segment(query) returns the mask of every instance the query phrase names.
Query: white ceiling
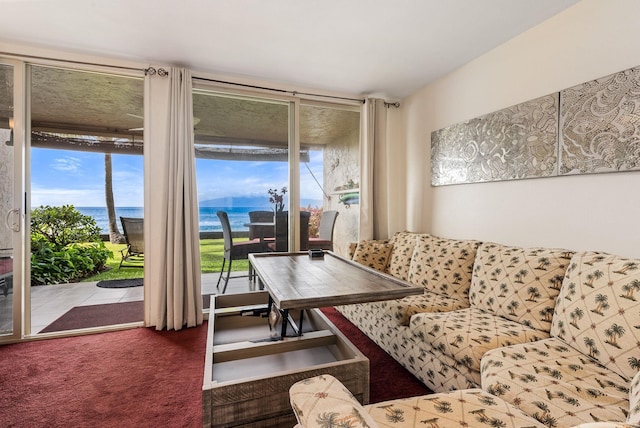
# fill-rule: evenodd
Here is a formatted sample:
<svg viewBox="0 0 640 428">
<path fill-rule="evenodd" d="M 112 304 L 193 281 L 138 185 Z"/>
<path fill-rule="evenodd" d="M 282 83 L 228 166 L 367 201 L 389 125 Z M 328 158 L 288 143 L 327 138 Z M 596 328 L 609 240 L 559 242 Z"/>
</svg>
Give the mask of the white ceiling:
<svg viewBox="0 0 640 428">
<path fill-rule="evenodd" d="M 325 90 L 400 99 L 574 4 L 580 0 L 0 0 L 0 41 L 18 43 L 158 64 L 181 64 L 197 70 L 258 79 Z"/>
</svg>

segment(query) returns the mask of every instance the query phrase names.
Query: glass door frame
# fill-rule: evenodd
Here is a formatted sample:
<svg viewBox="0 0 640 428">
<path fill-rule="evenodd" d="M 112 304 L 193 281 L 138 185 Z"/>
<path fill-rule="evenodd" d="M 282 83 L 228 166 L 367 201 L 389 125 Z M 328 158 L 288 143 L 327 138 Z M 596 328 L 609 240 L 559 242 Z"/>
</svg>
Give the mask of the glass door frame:
<svg viewBox="0 0 640 428">
<path fill-rule="evenodd" d="M 0 64 L 13 67 L 13 179 L 11 209 L 14 214 L 2 213 L 2 227 L 6 227 L 10 221 L 17 222 L 18 230 L 10 228 L 12 237 L 13 274 L 12 297 L 12 333 L 0 335 L 0 343 L 9 343 L 19 341 L 25 336 L 26 326 L 24 314 L 25 308 L 25 291 L 22 285 L 24 278 L 28 277 L 28 264 L 26 258 L 29 247 L 24 245 L 27 227 L 26 208 L 26 183 L 24 173 L 27 153 L 26 146 L 26 137 L 29 128 L 27 119 L 28 109 L 28 78 L 27 67 L 25 62 L 0 57 Z"/>
</svg>

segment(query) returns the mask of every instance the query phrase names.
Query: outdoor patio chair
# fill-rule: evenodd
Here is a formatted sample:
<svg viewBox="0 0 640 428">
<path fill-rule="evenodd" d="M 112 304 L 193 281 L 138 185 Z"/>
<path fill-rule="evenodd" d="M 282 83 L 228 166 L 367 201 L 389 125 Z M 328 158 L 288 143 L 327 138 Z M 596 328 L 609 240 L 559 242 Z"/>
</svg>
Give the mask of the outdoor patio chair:
<svg viewBox="0 0 640 428">
<path fill-rule="evenodd" d="M 144 262 L 144 218 L 136 218 L 120 217 L 121 222 L 126 243 L 126 247 L 121 250 L 122 258 L 119 267 L 142 267 L 141 263 Z M 135 262 L 135 264 L 129 265 L 123 265 L 124 262 Z"/>
<path fill-rule="evenodd" d="M 217 215 L 219 218 L 223 229 L 224 247 L 224 256 L 219 278 L 216 287 L 219 290 L 220 283 L 223 276 L 226 262 L 228 261 L 228 267 L 222 291 L 223 295 L 226 291 L 232 266 L 233 260 L 244 260 L 248 259 L 248 254 L 264 252 L 264 246 L 258 237 L 250 241 L 234 242 L 231 227 L 227 213 L 223 211 L 218 211 Z M 249 279 L 253 278 L 253 272 L 252 267 L 249 263 Z M 243 275 L 233 277 L 236 278 L 247 277 Z"/>
<path fill-rule="evenodd" d="M 267 240 L 267 250 L 270 251 L 284 252 L 288 251 L 288 211 L 284 211 L 277 214 L 275 222 L 275 240 Z M 304 251 L 308 250 L 308 235 L 310 216 L 310 212 L 306 211 L 300 211 L 300 227 L 299 231 L 300 245 L 300 251 Z"/>
<path fill-rule="evenodd" d="M 333 251 L 333 233 L 336 220 L 339 213 L 338 211 L 324 211 L 321 216 L 319 228 L 319 237 L 309 237 L 309 249 L 320 249 Z"/>
<path fill-rule="evenodd" d="M 252 240 L 256 238 L 274 238 L 275 235 L 274 230 L 274 226 L 249 226 L 249 239 Z M 274 211 L 251 211 L 248 213 L 249 217 L 250 223 L 274 223 Z"/>
</svg>

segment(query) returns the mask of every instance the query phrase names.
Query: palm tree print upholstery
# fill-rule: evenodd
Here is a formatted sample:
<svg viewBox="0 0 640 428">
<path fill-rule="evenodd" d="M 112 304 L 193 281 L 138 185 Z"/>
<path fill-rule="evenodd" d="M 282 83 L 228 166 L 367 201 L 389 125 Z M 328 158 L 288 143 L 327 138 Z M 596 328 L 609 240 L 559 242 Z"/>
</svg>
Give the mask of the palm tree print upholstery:
<svg viewBox="0 0 640 428">
<path fill-rule="evenodd" d="M 478 250 L 470 290 L 470 306 L 484 310 L 542 331 L 549 332 L 556 299 L 562 284 L 565 273 L 573 253 L 565 250 L 558 249 L 509 247 L 493 243 L 483 243 Z"/>
<path fill-rule="evenodd" d="M 428 235 L 418 236 L 411 261 L 408 280 L 415 285 L 419 285 L 432 292 L 457 298 L 467 303 L 475 257 L 480 242 L 444 239 Z"/>
<path fill-rule="evenodd" d="M 603 253 L 588 252 L 576 254 L 571 262 L 556 306 L 551 335 L 566 341 L 569 345 L 594 359 L 629 380 L 640 370 L 640 260 L 629 259 Z"/>
<path fill-rule="evenodd" d="M 390 255 L 393 245 L 385 242 L 371 241 L 363 241 L 358 243 L 353 257 L 353 261 L 382 272 L 386 272 Z"/>
<path fill-rule="evenodd" d="M 495 348 L 519 343 L 530 342 L 547 338 L 548 334 L 516 322 L 473 308 L 440 313 L 423 313 L 414 315 L 411 319 L 409 328 L 416 341 L 422 341 L 443 354 L 450 357 L 458 363 L 475 371 L 480 372 L 480 361 L 485 352 Z"/>
<path fill-rule="evenodd" d="M 408 325 L 411 317 L 416 313 L 431 312 L 444 312 L 467 308 L 469 306 L 467 300 L 457 297 L 444 295 L 425 290 L 424 294 L 409 296 L 389 302 L 387 308 L 399 325 Z"/>
<path fill-rule="evenodd" d="M 608 421 L 624 422 L 629 412 L 629 381 L 583 353 L 569 346 L 559 338 L 550 338 L 539 342 L 517 345 L 488 351 L 482 360 L 481 372 L 483 389 L 514 404 L 526 413 L 533 416 L 548 427 L 567 427 L 587 422 Z"/>
<path fill-rule="evenodd" d="M 428 237 L 430 235 L 421 235 L 409 232 L 397 232 L 390 241 L 393 246 L 390 257 L 388 269 L 388 273 L 407 282 L 409 275 L 409 270 L 416 242 L 418 238 L 424 236 Z"/>
<path fill-rule="evenodd" d="M 301 426 L 305 428 L 313 427 L 318 428 L 410 428 L 417 427 L 440 428 L 456 427 L 479 428 L 497 427 L 506 428 L 544 428 L 544 426 L 504 401 L 479 389 L 471 389 L 445 393 L 428 395 L 361 406 L 344 386 L 330 375 L 322 375 L 293 384 L 289 393 L 294 412 Z"/>
</svg>

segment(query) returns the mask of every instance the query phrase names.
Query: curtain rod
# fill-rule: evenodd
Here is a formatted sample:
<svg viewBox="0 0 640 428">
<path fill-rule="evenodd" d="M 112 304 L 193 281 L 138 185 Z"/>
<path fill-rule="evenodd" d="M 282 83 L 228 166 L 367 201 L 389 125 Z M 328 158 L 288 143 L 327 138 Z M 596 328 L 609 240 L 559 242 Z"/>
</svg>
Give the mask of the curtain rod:
<svg viewBox="0 0 640 428">
<path fill-rule="evenodd" d="M 141 71 L 146 72 L 147 69 L 143 69 L 134 67 L 121 66 L 104 64 L 73 60 L 68 60 L 64 59 L 47 57 L 31 55 L 11 53 L 7 52 L 0 52 L 0 56 L 6 56 L 19 59 L 31 59 L 61 62 L 79 65 L 83 65 L 104 67 L 120 69 L 132 71 Z"/>
<path fill-rule="evenodd" d="M 261 86 L 226 81 L 206 78 L 198 77 L 193 77 L 194 80 L 197 80 L 215 83 L 238 86 L 253 89 L 266 90 L 281 93 L 290 94 L 294 96 L 301 95 L 326 98 L 336 99 L 350 101 L 356 101 L 365 104 L 365 99 L 334 96 L 302 92 L 295 91 Z"/>
</svg>

